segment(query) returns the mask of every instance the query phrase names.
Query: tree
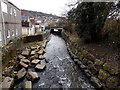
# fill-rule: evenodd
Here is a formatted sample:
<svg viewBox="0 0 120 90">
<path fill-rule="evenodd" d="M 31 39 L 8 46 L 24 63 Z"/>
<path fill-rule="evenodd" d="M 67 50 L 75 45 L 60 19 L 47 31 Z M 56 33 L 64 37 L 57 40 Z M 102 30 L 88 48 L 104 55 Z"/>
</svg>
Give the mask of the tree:
<svg viewBox="0 0 120 90">
<path fill-rule="evenodd" d="M 96 41 L 99 40 L 100 36 L 100 33 L 102 29 L 103 28 L 107 17 L 109 13 L 110 8 L 110 4 L 109 3 L 105 3 L 97 2 L 96 3 L 92 2 L 86 2 L 79 4 L 77 8 L 76 17 L 77 15 L 76 21 L 78 34 L 82 35 L 82 36 L 86 35 L 85 36 L 87 35 L 85 34 L 90 35 L 92 41 Z"/>
<path fill-rule="evenodd" d="M 96 41 L 99 40 L 100 36 L 100 33 L 102 29 L 104 26 L 105 22 L 110 10 L 111 3 L 93 2 L 83 2 L 79 4 L 78 5 L 76 9 L 71 9 L 73 10 L 69 11 L 68 15 L 68 19 L 72 21 L 73 22 L 75 22 L 76 26 L 76 30 L 79 36 L 82 37 L 90 36 L 90 37 L 92 41 Z"/>
</svg>

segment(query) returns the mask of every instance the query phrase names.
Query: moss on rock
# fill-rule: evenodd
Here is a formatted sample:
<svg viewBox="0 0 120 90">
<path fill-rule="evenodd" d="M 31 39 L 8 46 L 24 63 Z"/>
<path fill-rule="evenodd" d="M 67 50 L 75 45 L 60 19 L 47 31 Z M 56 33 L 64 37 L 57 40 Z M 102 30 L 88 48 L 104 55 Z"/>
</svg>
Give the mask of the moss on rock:
<svg viewBox="0 0 120 90">
<path fill-rule="evenodd" d="M 97 59 L 96 58 L 94 64 L 98 66 L 102 65 L 103 63 L 101 60 Z"/>
<path fill-rule="evenodd" d="M 115 75 L 118 74 L 118 70 L 116 69 L 111 68 L 110 65 L 109 66 L 106 62 L 104 65 L 103 63 L 103 69 L 107 71 L 111 74 Z"/>
<path fill-rule="evenodd" d="M 82 55 L 80 55 L 79 58 L 81 61 L 83 60 L 84 56 Z"/>
<path fill-rule="evenodd" d="M 109 76 L 109 74 L 104 71 L 101 69 L 100 68 L 98 77 L 101 81 L 106 82 L 106 81 Z"/>
<path fill-rule="evenodd" d="M 83 50 L 82 53 L 85 57 L 86 56 L 88 55 L 88 52 L 85 50 Z"/>
<path fill-rule="evenodd" d="M 95 58 L 92 54 L 88 54 L 87 57 L 87 58 L 93 62 L 94 62 Z"/>
<path fill-rule="evenodd" d="M 112 88 L 116 88 L 118 83 L 116 78 L 114 77 L 109 77 L 106 82 L 107 87 Z"/>
</svg>

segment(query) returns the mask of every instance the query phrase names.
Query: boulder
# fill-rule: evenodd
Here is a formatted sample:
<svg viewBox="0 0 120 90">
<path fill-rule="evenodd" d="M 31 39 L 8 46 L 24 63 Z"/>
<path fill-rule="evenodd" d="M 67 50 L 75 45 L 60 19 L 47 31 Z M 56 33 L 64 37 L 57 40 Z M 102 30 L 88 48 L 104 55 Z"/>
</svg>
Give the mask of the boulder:
<svg viewBox="0 0 120 90">
<path fill-rule="evenodd" d="M 45 40 L 42 46 L 44 49 L 46 46 L 47 40 Z"/>
<path fill-rule="evenodd" d="M 6 77 L 2 83 L 2 88 L 5 89 L 9 89 L 13 87 L 14 83 L 14 78 Z"/>
<path fill-rule="evenodd" d="M 36 51 L 31 51 L 31 54 L 30 55 L 32 56 L 36 54 Z"/>
<path fill-rule="evenodd" d="M 24 50 L 22 53 L 23 56 L 29 56 L 30 53 L 29 50 Z"/>
<path fill-rule="evenodd" d="M 95 61 L 95 57 L 91 54 L 88 54 L 86 58 L 92 61 L 93 63 Z"/>
<path fill-rule="evenodd" d="M 35 64 L 35 65 L 41 62 L 39 61 L 41 60 L 36 59 L 32 61 L 31 64 Z"/>
<path fill-rule="evenodd" d="M 97 66 L 102 66 L 103 64 L 103 62 L 101 60 L 97 59 L 96 58 L 94 64 Z"/>
<path fill-rule="evenodd" d="M 32 51 L 33 50 L 37 49 L 37 46 L 31 46 Z"/>
<path fill-rule="evenodd" d="M 19 55 L 18 58 L 21 59 L 25 59 L 26 57 L 22 55 Z"/>
<path fill-rule="evenodd" d="M 106 82 L 107 79 L 110 75 L 106 72 L 104 70 L 100 69 L 99 72 L 99 73 L 98 77 L 101 81 Z"/>
<path fill-rule="evenodd" d="M 82 64 L 81 66 L 80 64 L 80 68 L 83 69 L 87 69 L 87 67 L 86 66 Z"/>
<path fill-rule="evenodd" d="M 79 59 L 73 59 L 75 63 L 79 62 Z"/>
<path fill-rule="evenodd" d="M 45 52 L 43 50 L 39 50 L 37 53 L 37 54 L 41 55 Z"/>
<path fill-rule="evenodd" d="M 46 66 L 47 65 L 41 64 L 37 64 L 35 68 L 37 70 L 44 70 Z"/>
<path fill-rule="evenodd" d="M 27 82 L 23 83 L 22 88 L 26 90 L 26 89 L 31 90 L 32 90 L 32 82 L 30 81 L 25 81 Z"/>
<path fill-rule="evenodd" d="M 36 55 L 30 57 L 30 60 L 36 59 L 40 56 L 36 54 Z"/>
<path fill-rule="evenodd" d="M 19 63 L 20 68 L 21 66 L 25 68 L 29 68 L 27 67 L 30 66 L 22 62 Z"/>
<path fill-rule="evenodd" d="M 119 73 L 118 69 L 116 69 L 112 68 L 109 64 L 105 63 L 103 65 L 103 69 L 107 71 L 111 74 L 113 75 L 117 75 Z"/>
<path fill-rule="evenodd" d="M 19 71 L 18 72 L 16 75 L 18 80 L 23 78 L 26 74 L 26 70 L 27 69 L 23 68 Z"/>
<path fill-rule="evenodd" d="M 40 78 L 36 72 L 28 72 L 27 77 L 28 80 L 34 81 Z"/>
<path fill-rule="evenodd" d="M 46 58 L 42 55 L 40 55 L 39 58 L 41 60 Z"/>
<path fill-rule="evenodd" d="M 98 70 L 95 66 L 92 61 L 88 61 L 87 64 L 89 69 L 93 74 L 97 74 L 98 72 Z"/>
<path fill-rule="evenodd" d="M 95 87 L 98 88 L 102 88 L 103 86 L 101 82 L 99 81 L 100 80 L 95 77 L 91 77 L 91 80 L 90 80 Z"/>
<path fill-rule="evenodd" d="M 26 64 L 29 64 L 31 62 L 27 59 L 21 59 L 21 63 L 22 62 Z"/>
<path fill-rule="evenodd" d="M 118 80 L 120 80 L 116 77 L 112 77 L 112 76 L 108 78 L 106 82 L 107 87 L 112 88 L 116 88 L 118 84 Z"/>
</svg>

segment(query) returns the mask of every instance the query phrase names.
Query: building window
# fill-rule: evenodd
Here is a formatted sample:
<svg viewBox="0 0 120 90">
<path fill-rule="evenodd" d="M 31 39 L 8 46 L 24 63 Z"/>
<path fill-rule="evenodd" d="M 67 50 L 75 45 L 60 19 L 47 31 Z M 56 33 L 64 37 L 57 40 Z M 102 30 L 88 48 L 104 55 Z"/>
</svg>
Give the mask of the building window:
<svg viewBox="0 0 120 90">
<path fill-rule="evenodd" d="M 3 2 L 1 2 L 2 11 L 5 13 L 7 13 L 7 4 Z"/>
<path fill-rule="evenodd" d="M 8 30 L 7 33 L 7 38 L 10 38 L 10 30 Z"/>
<path fill-rule="evenodd" d="M 12 11 L 12 7 L 10 10 L 10 11 L 11 16 L 13 12 Z"/>
<path fill-rule="evenodd" d="M 14 30 L 12 30 L 12 36 L 15 36 Z"/>
<path fill-rule="evenodd" d="M 14 16 L 17 16 L 16 10 L 14 8 Z"/>
<path fill-rule="evenodd" d="M 16 28 L 16 36 L 18 36 L 18 30 Z"/>
<path fill-rule="evenodd" d="M 1 34 L 2 34 L 0 29 L 0 40 L 1 42 L 2 40 L 2 35 Z"/>
</svg>

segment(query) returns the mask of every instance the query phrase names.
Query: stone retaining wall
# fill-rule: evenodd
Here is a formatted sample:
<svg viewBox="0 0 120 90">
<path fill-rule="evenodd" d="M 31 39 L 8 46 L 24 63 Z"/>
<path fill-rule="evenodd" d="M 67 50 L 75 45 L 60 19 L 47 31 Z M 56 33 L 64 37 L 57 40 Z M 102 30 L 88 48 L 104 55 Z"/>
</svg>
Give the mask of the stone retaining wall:
<svg viewBox="0 0 120 90">
<path fill-rule="evenodd" d="M 18 52 L 18 48 L 22 48 L 24 45 L 26 43 L 38 41 L 42 41 L 44 39 L 48 38 L 50 34 L 49 31 L 48 33 L 44 33 L 39 35 L 34 36 L 30 36 L 19 38 L 17 38 L 9 42 L 8 45 L 4 46 L 2 49 L 2 63 L 5 67 L 11 59 L 12 60 L 13 60 L 17 53 Z M 4 70 L 4 67 L 3 68 Z"/>
<path fill-rule="evenodd" d="M 76 64 L 80 66 L 81 70 L 83 70 L 83 71 L 88 78 L 89 78 L 93 85 L 97 88 L 113 88 L 120 89 L 120 83 L 119 79 L 120 81 L 119 75 L 120 77 L 120 72 L 117 70 L 110 67 L 112 66 L 110 66 L 106 63 L 96 58 L 86 50 L 85 49 L 80 47 L 79 44 L 74 42 L 74 43 L 70 41 L 69 36 L 65 33 L 63 31 L 62 37 L 63 35 L 63 37 L 67 43 L 67 47 L 70 54 L 72 58 L 75 62 Z"/>
</svg>

